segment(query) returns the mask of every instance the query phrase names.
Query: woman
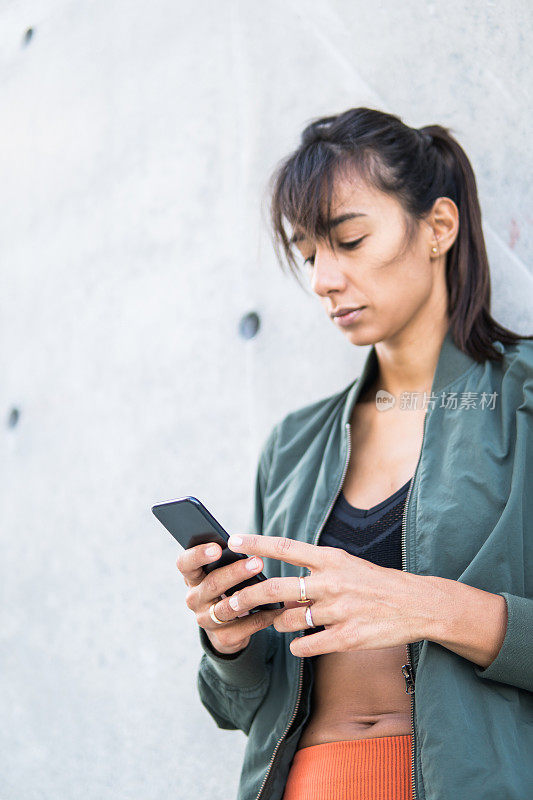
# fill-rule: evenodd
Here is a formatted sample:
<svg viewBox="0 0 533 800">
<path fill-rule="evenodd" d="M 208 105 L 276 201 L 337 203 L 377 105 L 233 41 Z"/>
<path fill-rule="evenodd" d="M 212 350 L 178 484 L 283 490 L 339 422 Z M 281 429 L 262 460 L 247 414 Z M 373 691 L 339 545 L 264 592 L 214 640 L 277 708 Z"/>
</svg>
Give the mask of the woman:
<svg viewBox="0 0 533 800">
<path fill-rule="evenodd" d="M 195 614 L 204 651 L 197 679 L 201 700 L 220 728 L 243 730 L 248 735 L 238 800 L 415 799 L 525 800 L 533 785 L 533 579 L 531 574 L 533 531 L 533 337 L 520 337 L 498 324 L 490 315 L 490 281 L 475 179 L 465 153 L 445 127 L 410 128 L 395 116 L 365 107 L 313 122 L 304 130 L 299 147 L 279 166 L 272 184 L 272 219 L 277 249 L 297 275 L 299 259 L 309 266 L 311 286 L 334 323 L 354 346 L 372 345 L 360 378 L 341 391 L 289 414 L 273 428 L 263 446 L 257 472 L 254 511 L 248 535 L 230 538 L 230 547 L 251 557 L 205 575 L 201 566 L 220 557 L 220 548 L 201 546 L 181 553 L 177 564 L 189 588 L 186 603 Z M 230 588 L 261 569 L 269 579 L 227 597 Z M 285 603 L 282 611 L 248 611 L 273 600 Z"/>
</svg>

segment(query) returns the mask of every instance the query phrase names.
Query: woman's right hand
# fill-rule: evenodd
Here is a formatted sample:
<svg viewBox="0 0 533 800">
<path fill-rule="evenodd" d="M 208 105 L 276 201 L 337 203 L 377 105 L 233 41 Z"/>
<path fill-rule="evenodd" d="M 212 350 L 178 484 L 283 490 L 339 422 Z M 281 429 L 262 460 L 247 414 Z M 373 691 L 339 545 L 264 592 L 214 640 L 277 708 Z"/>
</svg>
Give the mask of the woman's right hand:
<svg viewBox="0 0 533 800">
<path fill-rule="evenodd" d="M 219 617 L 215 604 L 214 612 L 216 616 L 225 622 L 218 626 L 211 618 L 209 612 L 210 606 L 220 600 L 222 595 L 234 586 L 260 572 L 263 567 L 262 558 L 256 557 L 241 559 L 216 569 L 206 574 L 202 567 L 217 560 L 221 554 L 220 545 L 208 544 L 189 548 L 180 553 L 176 563 L 189 590 L 186 596 L 186 605 L 195 613 L 198 625 L 204 629 L 215 650 L 223 654 L 234 654 L 246 647 L 253 633 L 268 627 L 284 609 L 258 611 L 251 614 L 247 612 L 239 617 L 235 611 L 229 617 L 227 609 L 224 617 Z M 214 547 L 212 554 L 206 552 Z"/>
</svg>

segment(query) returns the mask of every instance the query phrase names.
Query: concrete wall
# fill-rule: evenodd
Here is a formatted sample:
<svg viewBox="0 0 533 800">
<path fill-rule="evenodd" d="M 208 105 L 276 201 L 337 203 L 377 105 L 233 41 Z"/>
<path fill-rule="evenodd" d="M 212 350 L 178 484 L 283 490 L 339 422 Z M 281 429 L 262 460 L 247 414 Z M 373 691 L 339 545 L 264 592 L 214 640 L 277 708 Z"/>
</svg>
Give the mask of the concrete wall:
<svg viewBox="0 0 533 800">
<path fill-rule="evenodd" d="M 184 605 L 185 587 L 174 565 L 179 548 L 149 512 L 153 502 L 193 493 L 232 531 L 242 529 L 248 516 L 257 452 L 270 426 L 288 411 L 343 387 L 358 374 L 366 349 L 355 351 L 326 318 L 318 302 L 278 270 L 260 211 L 266 182 L 277 161 L 296 144 L 300 130 L 311 117 L 369 104 L 401 115 L 408 124 L 449 124 L 469 154 L 477 175 L 492 268 L 494 316 L 523 333 L 531 329 L 533 285 L 530 261 L 532 243 L 530 115 L 532 12 L 527 1 L 440 3 L 269 0 L 126 1 L 6 0 L 0 5 L 0 108 L 2 113 L 0 238 L 3 259 L 0 324 L 1 494 L 0 800 L 230 799 L 235 793 L 245 741 L 243 733 L 218 730 L 196 696 L 194 675 L 201 655 L 194 616 Z M 245 340 L 237 333 L 242 316 L 257 311 L 262 325 L 256 338 Z"/>
</svg>

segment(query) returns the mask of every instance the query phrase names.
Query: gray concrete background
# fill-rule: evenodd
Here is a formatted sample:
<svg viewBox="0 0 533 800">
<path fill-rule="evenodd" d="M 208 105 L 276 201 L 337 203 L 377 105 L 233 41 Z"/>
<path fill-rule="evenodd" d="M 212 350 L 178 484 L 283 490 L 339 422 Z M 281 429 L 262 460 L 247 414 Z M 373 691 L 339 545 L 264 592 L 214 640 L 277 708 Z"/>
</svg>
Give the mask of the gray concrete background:
<svg viewBox="0 0 533 800">
<path fill-rule="evenodd" d="M 342 388 L 358 374 L 367 348 L 355 351 L 325 317 L 316 297 L 306 294 L 277 268 L 261 210 L 267 178 L 310 118 L 363 104 L 400 114 L 411 126 L 437 122 L 451 126 L 472 160 L 478 182 L 493 279 L 493 314 L 502 322 L 526 333 L 533 323 L 531 144 L 532 12 L 526 1 L 460 3 L 263 1 L 96 0 L 89 2 L 3 0 L 0 7 L 1 208 L 2 289 L 0 296 L 1 509 L 0 800 L 163 800 L 196 797 L 227 800 L 235 796 L 245 738 L 241 732 L 219 731 L 196 697 L 195 680 L 200 654 L 195 619 L 184 603 L 185 588 L 175 566 L 179 548 L 149 512 L 153 502 L 187 494 L 198 495 L 229 530 L 242 529 L 248 517 L 256 459 L 265 434 L 284 413 Z M 261 330 L 247 342 L 238 336 L 239 321 L 250 310 L 260 314 Z M 8 425 L 13 407 L 21 412 L 17 426 Z M 25 45 L 24 32 L 31 26 L 35 34 Z"/>
</svg>

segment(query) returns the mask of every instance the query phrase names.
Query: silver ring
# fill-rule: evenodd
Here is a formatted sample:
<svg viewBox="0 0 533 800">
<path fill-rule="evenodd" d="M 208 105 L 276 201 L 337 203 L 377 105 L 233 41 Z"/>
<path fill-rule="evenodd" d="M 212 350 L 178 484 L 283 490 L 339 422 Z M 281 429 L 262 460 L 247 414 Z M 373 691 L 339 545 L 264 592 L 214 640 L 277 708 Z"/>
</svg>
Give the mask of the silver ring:
<svg viewBox="0 0 533 800">
<path fill-rule="evenodd" d="M 217 618 L 215 613 L 214 610 L 215 606 L 218 601 L 216 601 L 210 606 L 209 611 L 209 613 L 211 618 L 215 623 L 220 624 L 225 624 L 225 621 L 222 621 Z"/>
<path fill-rule="evenodd" d="M 305 613 L 305 618 L 308 626 L 312 628 L 316 627 L 313 621 L 311 613 L 311 607 L 307 606 Z"/>
<path fill-rule="evenodd" d="M 306 595 L 306 593 L 304 577 L 300 576 L 299 575 L 300 593 L 300 599 L 296 601 L 299 603 L 304 603 L 309 602 L 309 600 Z"/>
</svg>

